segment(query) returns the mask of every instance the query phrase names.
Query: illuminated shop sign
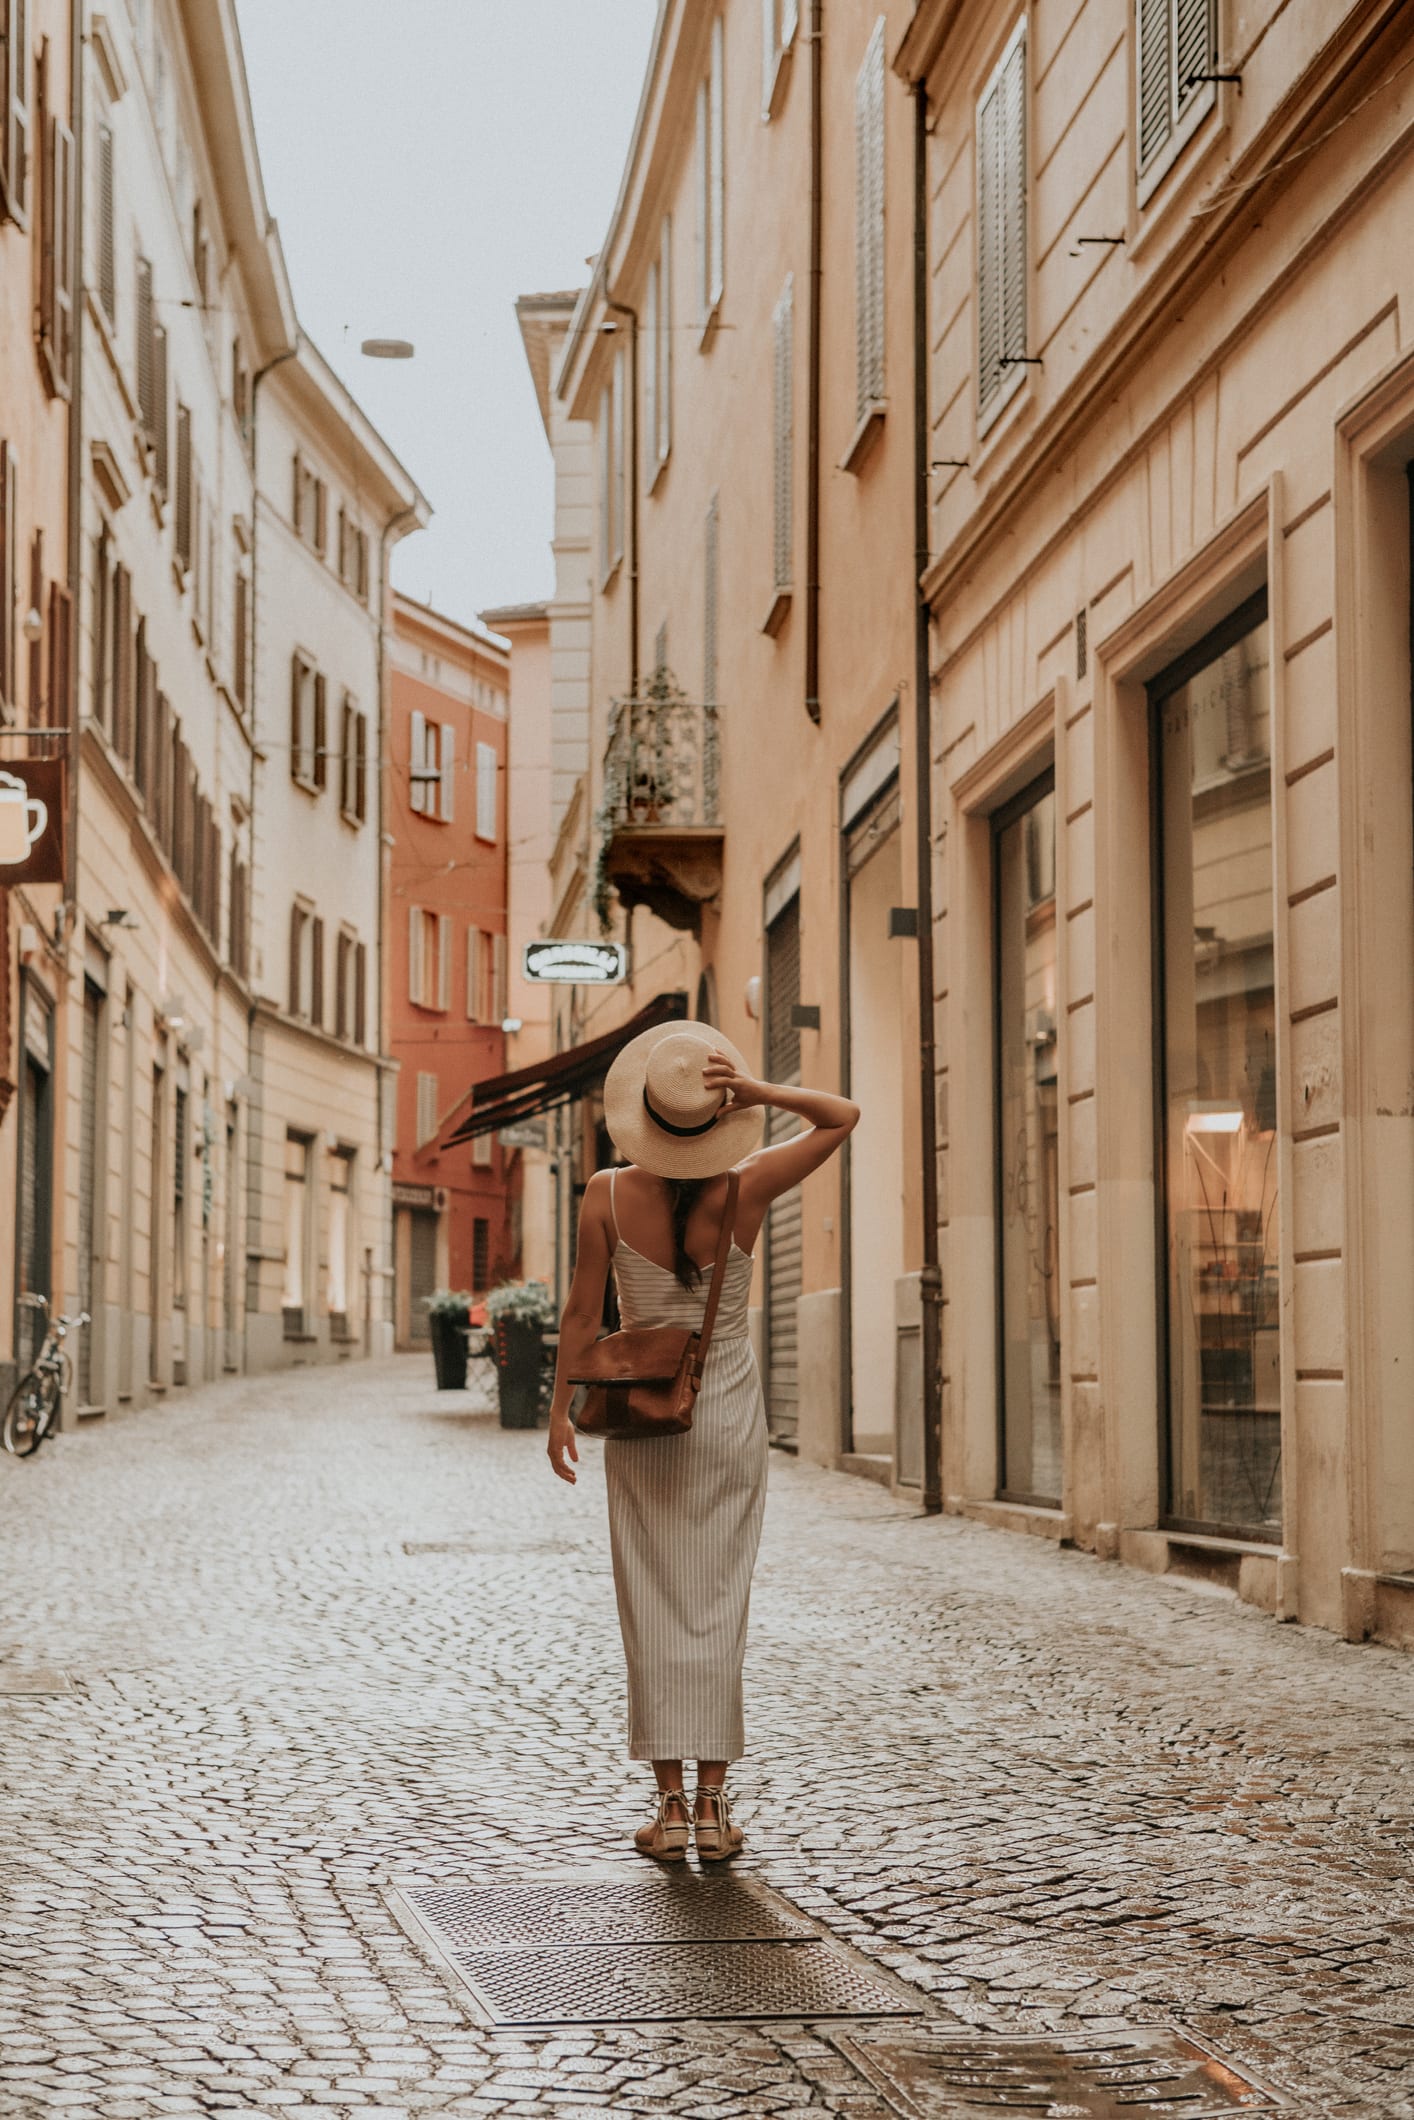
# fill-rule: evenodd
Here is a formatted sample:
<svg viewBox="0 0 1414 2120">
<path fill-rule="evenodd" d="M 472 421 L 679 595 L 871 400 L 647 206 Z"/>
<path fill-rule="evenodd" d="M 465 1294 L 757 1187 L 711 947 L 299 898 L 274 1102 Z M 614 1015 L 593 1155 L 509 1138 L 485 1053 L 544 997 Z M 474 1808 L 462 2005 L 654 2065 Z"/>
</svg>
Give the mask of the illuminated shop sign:
<svg viewBox="0 0 1414 2120">
<path fill-rule="evenodd" d="M 627 951 L 623 945 L 610 942 L 556 940 L 535 941 L 524 946 L 523 975 L 530 981 L 587 984 L 621 983 L 628 976 Z"/>
</svg>

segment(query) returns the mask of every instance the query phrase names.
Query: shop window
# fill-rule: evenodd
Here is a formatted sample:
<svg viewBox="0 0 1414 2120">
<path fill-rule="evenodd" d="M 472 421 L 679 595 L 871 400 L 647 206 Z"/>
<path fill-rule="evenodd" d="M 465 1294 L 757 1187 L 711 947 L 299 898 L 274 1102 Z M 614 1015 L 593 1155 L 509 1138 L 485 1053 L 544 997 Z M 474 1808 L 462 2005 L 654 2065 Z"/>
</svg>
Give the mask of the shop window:
<svg viewBox="0 0 1414 2120">
<path fill-rule="evenodd" d="M 1057 1508 L 1062 1494 L 1057 1037 L 1057 962 L 1054 774 L 1048 771 L 993 819 L 993 874 L 999 1458 L 998 1491 L 1006 1499 Z"/>
<path fill-rule="evenodd" d="M 1166 1506 L 1171 1523 L 1271 1539 L 1281 1537 L 1277 1082 L 1268 627 L 1263 593 L 1151 686 L 1155 796 L 1159 1022 L 1158 1149 L 1161 1186 Z"/>
</svg>

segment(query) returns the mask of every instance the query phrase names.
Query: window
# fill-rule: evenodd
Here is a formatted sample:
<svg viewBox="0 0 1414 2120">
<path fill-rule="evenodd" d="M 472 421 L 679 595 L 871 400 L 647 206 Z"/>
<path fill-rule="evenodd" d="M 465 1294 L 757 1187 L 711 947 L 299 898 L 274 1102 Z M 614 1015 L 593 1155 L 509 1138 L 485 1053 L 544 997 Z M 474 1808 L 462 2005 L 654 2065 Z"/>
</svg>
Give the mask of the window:
<svg viewBox="0 0 1414 2120">
<path fill-rule="evenodd" d="M 323 789 L 327 777 L 327 695 L 325 678 L 300 651 L 292 656 L 290 759 L 292 779 L 312 792 Z"/>
<path fill-rule="evenodd" d="M 116 330 L 115 186 L 114 141 L 111 126 L 101 121 L 97 128 L 97 163 L 98 185 L 97 228 L 97 289 L 99 301 L 110 330 Z"/>
<path fill-rule="evenodd" d="M 478 740 L 476 747 L 476 837 L 489 842 L 495 842 L 497 838 L 497 773 L 498 763 L 496 750 L 493 745 Z"/>
<path fill-rule="evenodd" d="M 8 216 L 23 228 L 27 226 L 29 202 L 30 124 L 29 80 L 30 53 L 28 0 L 0 0 L 0 28 L 4 44 L 4 114 L 0 134 L 3 144 L 3 203 Z"/>
<path fill-rule="evenodd" d="M 324 924 L 303 901 L 296 901 L 292 907 L 289 946 L 288 1013 L 293 1017 L 322 1028 L 324 1012 L 323 995 Z"/>
<path fill-rule="evenodd" d="M 39 350 L 46 384 L 52 395 L 67 398 L 71 389 L 73 362 L 73 316 L 75 273 L 75 145 L 73 133 L 56 114 L 47 120 L 41 200 L 42 223 L 39 322 Z"/>
<path fill-rule="evenodd" d="M 861 421 L 884 400 L 885 160 L 884 119 L 884 17 L 877 20 L 855 83 L 856 247 L 856 417 Z"/>
<path fill-rule="evenodd" d="M 240 979 L 249 978 L 249 873 L 247 865 L 240 857 L 238 846 L 232 843 L 228 884 L 228 935 L 227 962 Z"/>
<path fill-rule="evenodd" d="M 438 1076 L 432 1072 L 419 1072 L 416 1081 L 415 1147 L 419 1149 L 435 1137 L 438 1131 L 438 1111 L 439 1099 Z"/>
<path fill-rule="evenodd" d="M 197 198 L 192 207 L 192 264 L 198 304 L 204 312 L 210 300 L 210 243 L 205 231 L 202 203 Z"/>
<path fill-rule="evenodd" d="M 472 1267 L 472 1283 L 473 1293 L 483 1293 L 486 1289 L 490 1278 L 489 1257 L 489 1219 L 482 1217 L 473 1217 Z M 489 1150 L 490 1136 L 476 1136 L 473 1147 L 479 1147 L 481 1140 L 485 1138 Z"/>
<path fill-rule="evenodd" d="M 1263 593 L 1151 685 L 1151 756 L 1155 787 L 1160 1078 L 1156 1127 L 1162 1192 L 1167 1514 L 1170 1520 L 1269 1540 L 1281 1538 L 1280 1250 L 1269 630 Z"/>
<path fill-rule="evenodd" d="M 361 601 L 368 601 L 368 535 L 354 521 L 342 505 L 339 512 L 337 560 L 340 579 Z"/>
<path fill-rule="evenodd" d="M 306 1306 L 309 1281 L 308 1258 L 310 1245 L 309 1168 L 312 1143 L 309 1138 L 290 1132 L 286 1136 L 284 1175 L 284 1282 L 282 1294 L 283 1326 L 286 1337 L 303 1337 L 307 1328 Z"/>
<path fill-rule="evenodd" d="M 246 363 L 240 339 L 236 337 L 232 343 L 232 411 L 244 446 L 249 453 L 251 439 L 252 396 L 250 371 Z"/>
<path fill-rule="evenodd" d="M 297 536 L 323 557 L 326 550 L 328 493 L 325 481 L 317 475 L 312 467 L 297 450 L 293 459 L 292 521 Z"/>
<path fill-rule="evenodd" d="M 1019 384 L 1027 364 L 1026 240 L 1025 21 L 1018 24 L 978 106 L 977 139 L 978 398 L 985 422 L 997 412 Z"/>
<path fill-rule="evenodd" d="M 643 432 L 645 439 L 645 483 L 650 490 L 671 449 L 672 310 L 671 303 L 671 217 L 665 217 L 662 225 L 658 258 L 649 266 L 644 313 L 645 364 Z"/>
<path fill-rule="evenodd" d="M 249 579 L 243 568 L 238 565 L 234 576 L 232 614 L 232 687 L 237 702 L 243 710 L 249 705 Z"/>
<path fill-rule="evenodd" d="M 768 122 L 774 112 L 778 87 L 783 77 L 784 66 L 794 42 L 799 22 L 799 0 L 761 0 L 762 12 L 762 119 Z"/>
<path fill-rule="evenodd" d="M 176 417 L 176 490 L 175 557 L 184 576 L 192 570 L 195 549 L 194 536 L 194 475 L 192 441 L 192 416 L 189 408 L 179 402 Z"/>
<path fill-rule="evenodd" d="M 153 443 L 157 426 L 153 351 L 155 317 L 153 295 L 153 270 L 150 260 L 140 255 L 136 258 L 135 275 L 136 394 L 143 431 L 150 448 Z"/>
<path fill-rule="evenodd" d="M 410 719 L 410 807 L 418 814 L 444 822 L 453 822 L 455 801 L 455 728 L 451 723 L 439 724 L 413 709 Z"/>
<path fill-rule="evenodd" d="M 1216 67 L 1216 0 L 1136 0 L 1136 33 L 1137 165 L 1140 173 L 1156 177 L 1172 158 L 1164 150 L 1181 145 L 1193 121 L 1211 102 L 1211 79 Z"/>
<path fill-rule="evenodd" d="M 366 949 L 350 929 L 341 928 L 336 945 L 335 974 L 335 1037 L 363 1046 L 366 1036 Z"/>
<path fill-rule="evenodd" d="M 452 917 L 414 906 L 409 908 L 409 1000 L 417 1006 L 443 1011 L 450 1007 L 451 977 Z"/>
<path fill-rule="evenodd" d="M 773 581 L 777 593 L 791 589 L 793 566 L 793 282 L 789 277 L 773 313 Z"/>
<path fill-rule="evenodd" d="M 329 1206 L 327 1302 L 331 1334 L 335 1338 L 349 1338 L 350 1295 L 355 1284 L 354 1151 L 341 1148 L 331 1154 L 329 1162 Z"/>
<path fill-rule="evenodd" d="M 724 292 L 724 51 L 722 18 L 718 15 L 712 25 L 708 74 L 697 89 L 696 140 L 698 191 L 698 228 L 697 232 L 699 316 L 704 330 L 715 316 Z"/>
<path fill-rule="evenodd" d="M 165 504 L 169 491 L 171 467 L 170 460 L 170 443 L 168 337 L 165 325 L 153 323 L 153 400 L 154 426 L 152 434 L 154 480 L 160 499 Z"/>
<path fill-rule="evenodd" d="M 489 1132 L 474 1136 L 471 1145 L 471 1162 L 473 1167 L 489 1171 L 493 1168 L 494 1155 L 492 1137 Z"/>
<path fill-rule="evenodd" d="M 366 818 L 367 795 L 367 716 L 358 709 L 351 694 L 345 692 L 343 701 L 341 755 L 340 798 L 341 812 L 348 822 L 361 823 Z"/>
</svg>

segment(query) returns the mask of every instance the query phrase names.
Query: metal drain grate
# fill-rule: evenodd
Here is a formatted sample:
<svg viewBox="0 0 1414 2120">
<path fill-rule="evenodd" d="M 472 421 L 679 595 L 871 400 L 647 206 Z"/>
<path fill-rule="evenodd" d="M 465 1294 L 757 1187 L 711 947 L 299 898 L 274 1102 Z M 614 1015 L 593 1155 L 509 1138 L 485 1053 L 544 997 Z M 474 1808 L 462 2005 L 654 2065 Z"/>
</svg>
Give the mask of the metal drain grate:
<svg viewBox="0 0 1414 2120">
<path fill-rule="evenodd" d="M 917 2029 L 840 2031 L 831 2035 L 837 2048 L 878 2089 L 902 2120 L 993 2120 L 999 2110 L 1032 2115 L 1034 2120 L 1062 2114 L 1078 2120 L 1144 2120 L 1144 2116 L 1182 2115 L 1184 2120 L 1225 2120 L 1234 2113 L 1271 2113 L 1277 2098 L 1219 2055 L 1173 2027 L 1133 2027 L 1121 2033 L 1050 2038 L 939 2034 Z"/>
<path fill-rule="evenodd" d="M 874 1971 L 820 1932 L 789 1903 L 753 1880 L 683 1872 L 630 1878 L 580 1877 L 525 1884 L 411 1889 L 393 1896 L 414 1929 L 473 1994 L 489 2022 L 510 2027 L 667 2021 L 907 2016 L 921 2014 L 922 2000 L 890 1977 Z"/>
<path fill-rule="evenodd" d="M 562 1884 L 499 1886 L 418 1891 L 407 1895 L 423 1920 L 436 1928 L 447 1947 L 468 1950 L 576 1944 L 609 1947 L 648 1942 L 813 1940 L 817 1933 L 810 1923 L 733 1876 L 701 1878 L 687 1873 L 646 1876 L 632 1881 L 568 1881 Z"/>
</svg>

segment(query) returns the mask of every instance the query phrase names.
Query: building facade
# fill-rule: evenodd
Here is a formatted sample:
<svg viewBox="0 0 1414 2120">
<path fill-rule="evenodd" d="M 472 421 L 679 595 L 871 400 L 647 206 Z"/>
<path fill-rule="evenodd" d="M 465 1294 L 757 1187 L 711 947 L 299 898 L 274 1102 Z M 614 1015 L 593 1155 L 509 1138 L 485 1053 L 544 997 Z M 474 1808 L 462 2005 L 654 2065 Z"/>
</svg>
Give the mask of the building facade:
<svg viewBox="0 0 1414 2120">
<path fill-rule="evenodd" d="M 64 1168 L 62 1112 L 66 1089 L 73 900 L 63 881 L 72 781 L 75 553 L 71 496 L 79 451 L 76 229 L 76 130 L 70 7 L 61 0 L 10 0 L 0 11 L 4 61 L 4 116 L 0 128 L 0 1286 L 0 1384 L 7 1397 L 17 1358 L 28 1358 L 43 1328 L 35 1311 L 17 1301 L 26 1292 L 50 1298 L 63 1288 L 62 1220 L 53 1209 Z"/>
<path fill-rule="evenodd" d="M 944 1273 L 944 1467 L 948 1506 L 1144 1565 L 1206 1575 L 1277 1615 L 1407 1642 L 1414 1633 L 1414 1120 L 1411 1116 L 1410 466 L 1414 459 L 1414 361 L 1407 344 L 1413 168 L 1410 16 L 1396 6 L 1130 6 L 1119 0 L 956 7 L 924 0 L 895 56 L 900 77 L 924 101 L 929 429 L 938 1082 Z"/>
<path fill-rule="evenodd" d="M 503 1069 L 509 1007 L 507 778 L 510 658 L 504 641 L 397 594 L 392 609 L 387 821 L 391 844 L 388 904 L 389 1047 L 397 1069 L 392 1200 L 397 1344 L 403 1348 L 428 1340 L 427 1296 L 441 1286 L 480 1294 L 517 1271 L 521 1242 L 514 1152 L 488 1132 L 469 1146 L 447 1147 L 442 1138 L 475 1082 Z"/>
</svg>

